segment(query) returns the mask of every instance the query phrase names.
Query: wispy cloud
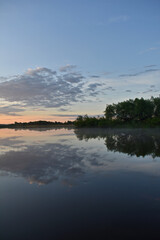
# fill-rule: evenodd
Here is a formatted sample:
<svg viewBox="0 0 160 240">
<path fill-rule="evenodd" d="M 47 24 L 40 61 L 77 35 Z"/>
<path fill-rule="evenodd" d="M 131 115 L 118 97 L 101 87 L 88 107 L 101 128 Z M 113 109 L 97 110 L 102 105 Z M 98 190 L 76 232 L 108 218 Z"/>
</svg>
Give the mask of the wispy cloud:
<svg viewBox="0 0 160 240">
<path fill-rule="evenodd" d="M 159 92 L 159 90 L 153 89 L 148 89 L 148 90 L 141 92 L 144 94 L 148 93 Z"/>
<path fill-rule="evenodd" d="M 160 47 L 153 47 L 149 48 L 145 50 L 139 52 L 139 54 L 146 54 L 144 53 L 155 51 L 160 49 Z"/>
<path fill-rule="evenodd" d="M 78 117 L 78 114 L 51 114 L 51 116 L 64 117 L 69 117 L 74 118 Z"/>
<path fill-rule="evenodd" d="M 68 64 L 67 65 L 60 67 L 59 70 L 61 72 L 67 72 L 75 69 L 76 67 L 76 65 L 72 65 Z"/>
<path fill-rule="evenodd" d="M 115 88 L 111 87 L 113 86 L 109 86 L 104 89 L 110 91 L 115 91 Z"/>
<path fill-rule="evenodd" d="M 141 75 L 147 73 L 151 72 L 155 72 L 160 71 L 160 69 L 156 69 L 150 68 L 152 69 L 147 69 L 144 71 L 143 71 L 132 73 L 127 74 L 129 73 L 125 74 L 122 74 L 118 76 L 120 77 L 133 77 Z"/>
<path fill-rule="evenodd" d="M 51 114 L 51 116 L 62 117 L 74 118 L 74 119 L 78 117 L 80 114 Z M 97 115 L 94 114 L 90 115 L 92 114 L 87 115 L 90 117 L 103 116 L 102 114 L 95 114 Z"/>
<path fill-rule="evenodd" d="M 43 67 L 37 67 L 36 69 L 32 69 L 30 68 L 26 71 L 26 75 L 35 76 L 42 76 L 55 75 L 56 73 L 57 72 L 50 69 Z"/>
<path fill-rule="evenodd" d="M 25 110 L 21 108 L 19 108 L 13 105 L 14 106 L 4 106 L 0 107 L 0 114 L 3 114 L 11 116 L 20 116 L 22 115 L 18 113 L 22 112 L 26 111 Z"/>
<path fill-rule="evenodd" d="M 128 92 L 133 92 L 131 90 L 127 89 L 127 90 L 124 91 Z"/>
<path fill-rule="evenodd" d="M 103 85 L 102 83 L 91 83 L 89 84 L 87 89 L 90 91 L 96 91 L 94 90 L 98 88 L 96 87 L 99 87 Z"/>
<path fill-rule="evenodd" d="M 125 15 L 119 15 L 121 16 L 117 16 L 109 18 L 108 22 L 109 20 L 109 23 L 113 23 L 126 22 L 129 18 L 129 16 Z"/>
<path fill-rule="evenodd" d="M 147 65 L 143 67 L 145 68 L 150 68 L 158 66 L 154 64 L 150 64 L 152 65 Z"/>
<path fill-rule="evenodd" d="M 89 77 L 94 78 L 100 78 L 100 76 L 98 75 L 92 75 Z"/>
</svg>

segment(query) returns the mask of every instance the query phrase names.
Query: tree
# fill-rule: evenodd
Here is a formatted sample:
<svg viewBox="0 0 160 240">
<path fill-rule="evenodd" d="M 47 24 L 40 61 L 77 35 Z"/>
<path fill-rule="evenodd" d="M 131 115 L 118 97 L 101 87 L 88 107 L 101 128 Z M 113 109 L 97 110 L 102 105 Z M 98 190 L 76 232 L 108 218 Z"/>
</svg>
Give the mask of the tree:
<svg viewBox="0 0 160 240">
<path fill-rule="evenodd" d="M 133 120 L 135 115 L 134 106 L 134 101 L 130 99 L 131 100 L 129 100 L 122 102 L 118 103 L 116 106 L 116 111 L 117 119 L 125 121 L 132 120 Z"/>
<path fill-rule="evenodd" d="M 84 126 L 83 125 L 83 116 L 81 116 L 79 115 L 75 121 L 75 125 L 78 127 Z"/>
<path fill-rule="evenodd" d="M 104 110 L 106 119 L 110 120 L 114 117 L 115 117 L 116 114 L 115 109 L 116 111 L 115 104 L 111 104 L 113 105 L 107 105 L 105 111 Z"/>
<path fill-rule="evenodd" d="M 154 106 L 154 116 L 156 117 L 160 117 L 160 97 L 154 98 L 152 96 L 151 100 L 152 99 Z"/>
<path fill-rule="evenodd" d="M 138 120 L 144 120 L 148 118 L 151 118 L 154 112 L 154 105 L 152 101 L 143 99 L 144 98 L 138 99 L 137 97 L 134 101 L 135 109 L 135 119 Z"/>
</svg>

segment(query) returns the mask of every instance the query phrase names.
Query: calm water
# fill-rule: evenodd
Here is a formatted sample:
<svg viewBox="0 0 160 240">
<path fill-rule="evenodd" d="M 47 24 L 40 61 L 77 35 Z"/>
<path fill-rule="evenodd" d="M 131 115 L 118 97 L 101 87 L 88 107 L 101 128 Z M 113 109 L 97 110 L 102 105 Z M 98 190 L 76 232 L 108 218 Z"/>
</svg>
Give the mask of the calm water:
<svg viewBox="0 0 160 240">
<path fill-rule="evenodd" d="M 127 130 L 75 129 L 62 129 L 41 131 L 35 130 L 18 130 L 0 129 L 0 136 L 0 240 L 14 239 L 19 240 L 82 239 L 154 239 L 160 239 L 160 130 Z"/>
</svg>

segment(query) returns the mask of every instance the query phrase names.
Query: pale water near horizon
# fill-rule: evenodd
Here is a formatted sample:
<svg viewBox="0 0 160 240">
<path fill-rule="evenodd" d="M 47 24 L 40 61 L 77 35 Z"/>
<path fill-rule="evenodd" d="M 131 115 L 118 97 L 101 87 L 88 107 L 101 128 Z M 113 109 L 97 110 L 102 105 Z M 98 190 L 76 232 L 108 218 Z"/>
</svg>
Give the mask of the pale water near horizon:
<svg viewBox="0 0 160 240">
<path fill-rule="evenodd" d="M 159 239 L 160 227 L 159 229 L 160 217 L 160 129 L 137 129 L 133 130 L 125 129 L 67 129 L 66 128 L 47 130 L 44 129 L 26 130 L 0 129 L 0 239 L 4 240 L 17 239 L 25 240 L 76 239 Z"/>
</svg>

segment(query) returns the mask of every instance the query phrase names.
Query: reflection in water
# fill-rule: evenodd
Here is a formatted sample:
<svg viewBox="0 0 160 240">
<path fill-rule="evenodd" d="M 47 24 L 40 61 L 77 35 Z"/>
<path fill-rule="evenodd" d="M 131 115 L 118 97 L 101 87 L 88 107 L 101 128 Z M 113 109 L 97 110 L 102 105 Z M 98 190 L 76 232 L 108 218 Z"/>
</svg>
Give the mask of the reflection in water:
<svg viewBox="0 0 160 240">
<path fill-rule="evenodd" d="M 15 131 L 11 130 L 1 130 L 0 141 L 0 239 L 9 240 L 29 240 L 36 239 L 40 240 L 83 239 L 95 239 L 95 235 L 100 239 L 110 239 L 114 240 L 121 239 L 159 239 L 160 205 L 160 194 L 159 190 L 160 182 L 160 162 L 159 153 L 160 145 L 159 130 L 128 130 L 81 129 L 75 129 L 69 130 L 63 129 L 55 130 L 39 131 L 19 130 Z M 42 188 L 36 184 L 43 184 Z M 31 185 L 27 183 L 37 183 Z M 71 188 L 67 186 L 75 186 Z"/>
<path fill-rule="evenodd" d="M 134 130 L 130 129 L 131 130 L 125 129 L 117 129 L 107 130 L 99 129 L 95 129 L 95 131 L 88 129 L 77 129 L 76 128 L 75 133 L 79 140 L 81 140 L 85 139 L 86 140 L 94 138 L 103 138 L 105 142 L 107 149 L 111 151 L 125 153 L 132 156 L 134 155 L 137 157 L 143 156 L 150 155 L 154 158 L 156 157 L 160 157 L 160 130 L 158 129 L 138 129 Z"/>
<path fill-rule="evenodd" d="M 1 156 L 0 165 L 0 169 L 4 171 L 13 173 L 21 175 L 26 178 L 31 182 L 37 182 L 40 184 L 45 184 L 57 179 L 62 175 L 65 176 L 70 176 L 68 175 L 76 176 L 82 173 L 82 157 L 78 156 L 77 149 L 72 149 L 68 146 L 63 145 L 58 143 L 56 144 L 48 144 L 36 146 L 28 146 L 25 150 L 21 151 L 10 151 L 4 155 Z"/>
<path fill-rule="evenodd" d="M 82 129 L 68 130 L 61 130 L 58 132 L 54 130 L 43 132 L 45 133 L 29 131 L 21 133 L 21 131 L 12 132 L 11 136 L 4 137 L 0 139 L 1 148 L 0 155 L 0 171 L 4 173 L 25 177 L 30 183 L 47 184 L 56 180 L 60 180 L 63 182 L 71 182 L 78 179 L 81 176 L 89 172 L 104 171 L 123 169 L 129 169 L 133 171 L 149 171 L 152 175 L 155 167 L 151 161 L 147 162 L 139 161 L 138 165 L 134 158 L 133 161 L 129 161 L 124 157 L 114 154 L 118 152 L 138 157 L 151 156 L 154 158 L 160 156 L 160 132 L 156 130 L 114 130 L 92 129 Z M 95 141 L 90 141 L 86 144 L 89 139 Z M 159 170 L 159 164 L 156 169 Z"/>
</svg>

